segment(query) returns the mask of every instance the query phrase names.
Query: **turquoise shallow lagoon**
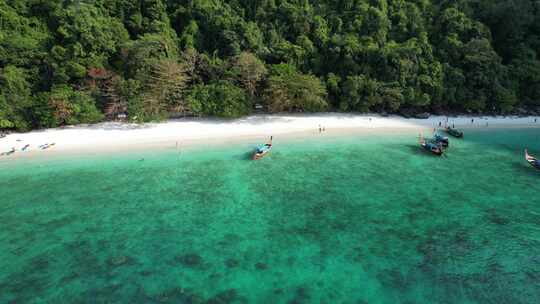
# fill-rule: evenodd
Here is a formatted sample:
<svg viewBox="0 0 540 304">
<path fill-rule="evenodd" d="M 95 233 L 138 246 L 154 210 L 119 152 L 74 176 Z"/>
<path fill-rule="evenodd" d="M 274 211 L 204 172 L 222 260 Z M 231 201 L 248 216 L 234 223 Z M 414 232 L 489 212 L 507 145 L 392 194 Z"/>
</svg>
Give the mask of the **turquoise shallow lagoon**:
<svg viewBox="0 0 540 304">
<path fill-rule="evenodd" d="M 0 163 L 0 303 L 540 303 L 540 174 L 523 160 L 523 147 L 540 156 L 540 129 L 499 129 L 486 131 L 467 131 L 465 140 L 452 140 L 447 157 L 437 158 L 419 151 L 413 134 L 309 139 L 298 141 L 276 139 L 273 153 L 261 161 L 249 161 L 249 152 L 254 144 L 190 149 L 179 154 L 175 150 L 88 157 L 73 156 L 51 159 Z"/>
</svg>

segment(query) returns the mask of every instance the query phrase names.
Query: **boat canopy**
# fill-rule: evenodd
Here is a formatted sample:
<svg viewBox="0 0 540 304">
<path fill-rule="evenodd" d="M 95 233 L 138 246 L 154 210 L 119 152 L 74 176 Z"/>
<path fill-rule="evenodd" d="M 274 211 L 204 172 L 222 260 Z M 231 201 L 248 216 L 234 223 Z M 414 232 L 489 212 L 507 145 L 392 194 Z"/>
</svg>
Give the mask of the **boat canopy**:
<svg viewBox="0 0 540 304">
<path fill-rule="evenodd" d="M 270 149 L 270 145 L 266 144 L 265 145 L 257 147 L 257 152 L 259 153 L 263 153 L 269 150 Z"/>
<path fill-rule="evenodd" d="M 433 149 L 439 148 L 438 145 L 435 144 L 430 142 L 427 142 L 426 145 L 428 148 Z"/>
</svg>

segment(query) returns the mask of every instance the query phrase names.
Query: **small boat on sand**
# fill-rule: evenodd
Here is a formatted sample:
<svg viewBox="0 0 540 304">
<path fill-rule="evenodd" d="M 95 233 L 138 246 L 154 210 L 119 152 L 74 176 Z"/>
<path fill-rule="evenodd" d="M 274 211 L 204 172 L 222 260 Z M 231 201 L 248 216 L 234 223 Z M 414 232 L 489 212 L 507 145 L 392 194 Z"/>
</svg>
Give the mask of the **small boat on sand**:
<svg viewBox="0 0 540 304">
<path fill-rule="evenodd" d="M 258 160 L 269 154 L 272 148 L 272 143 L 273 137 L 270 137 L 270 141 L 267 143 L 261 146 L 257 147 L 253 155 L 252 159 L 254 160 Z"/>
<path fill-rule="evenodd" d="M 446 137 L 436 133 L 434 136 L 433 141 L 436 143 L 440 143 L 440 145 L 444 148 L 450 147 L 449 146 L 449 141 L 448 137 Z"/>
<path fill-rule="evenodd" d="M 438 156 L 442 156 L 443 154 L 443 149 L 441 143 L 439 143 L 431 141 L 426 141 L 426 139 L 421 136 L 420 137 L 420 144 L 423 149 L 432 153 Z"/>
<path fill-rule="evenodd" d="M 447 133 L 452 136 L 458 138 L 463 138 L 464 134 L 463 132 L 453 128 L 449 127 L 447 127 L 446 130 Z"/>
<path fill-rule="evenodd" d="M 8 156 L 13 154 L 17 151 L 16 150 L 13 146 L 12 149 L 9 151 L 1 153 L 0 156 Z"/>
<path fill-rule="evenodd" d="M 41 150 L 45 150 L 53 147 L 57 144 L 55 143 L 48 143 L 44 144 L 39 146 L 39 147 Z"/>
<path fill-rule="evenodd" d="M 539 170 L 540 170 L 540 160 L 528 154 L 527 148 L 525 151 L 525 158 L 528 163 L 535 168 Z"/>
</svg>

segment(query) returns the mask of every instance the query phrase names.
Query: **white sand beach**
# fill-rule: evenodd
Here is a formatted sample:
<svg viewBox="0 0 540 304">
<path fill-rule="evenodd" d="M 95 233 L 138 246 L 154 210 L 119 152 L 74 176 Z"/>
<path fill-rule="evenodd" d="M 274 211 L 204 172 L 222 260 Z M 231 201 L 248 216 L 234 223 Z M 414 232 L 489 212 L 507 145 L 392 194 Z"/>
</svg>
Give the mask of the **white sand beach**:
<svg viewBox="0 0 540 304">
<path fill-rule="evenodd" d="M 271 136 L 277 137 L 294 136 L 307 136 L 319 134 L 319 127 L 324 128 L 329 135 L 350 134 L 370 132 L 392 132 L 396 131 L 417 132 L 430 132 L 435 128 L 439 128 L 439 122 L 443 126 L 447 123 L 461 129 L 472 128 L 523 127 L 540 127 L 540 117 L 500 117 L 464 116 L 454 117 L 432 116 L 428 119 L 408 119 L 398 116 L 383 117 L 378 115 L 367 115 L 332 113 L 319 114 L 275 115 L 255 115 L 233 120 L 203 119 L 189 119 L 173 120 L 161 123 L 134 124 L 113 122 L 40 130 L 27 133 L 13 133 L 0 140 L 0 153 L 4 153 L 0 159 L 51 155 L 58 152 L 93 153 L 145 149 L 174 148 L 178 144 L 183 146 L 201 143 L 217 143 L 231 141 L 253 140 L 263 142 Z M 4 152 L 15 151 L 7 156 Z"/>
</svg>

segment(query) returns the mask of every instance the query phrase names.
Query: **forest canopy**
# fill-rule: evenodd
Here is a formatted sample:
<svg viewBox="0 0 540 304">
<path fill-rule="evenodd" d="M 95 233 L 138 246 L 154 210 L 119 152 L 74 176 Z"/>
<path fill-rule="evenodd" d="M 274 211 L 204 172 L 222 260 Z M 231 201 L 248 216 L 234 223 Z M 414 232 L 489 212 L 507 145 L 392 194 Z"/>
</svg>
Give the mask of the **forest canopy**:
<svg viewBox="0 0 540 304">
<path fill-rule="evenodd" d="M 148 121 L 164 119 L 172 115 L 190 115 L 236 117 L 251 113 L 256 105 L 262 105 L 268 112 L 299 111 L 389 112 L 412 111 L 479 113 L 511 113 L 519 110 L 540 111 L 540 1 L 529 0 L 229 0 L 0 0 L 0 129 L 26 130 L 82 123 L 93 123 L 125 114 L 132 121 Z"/>
</svg>

